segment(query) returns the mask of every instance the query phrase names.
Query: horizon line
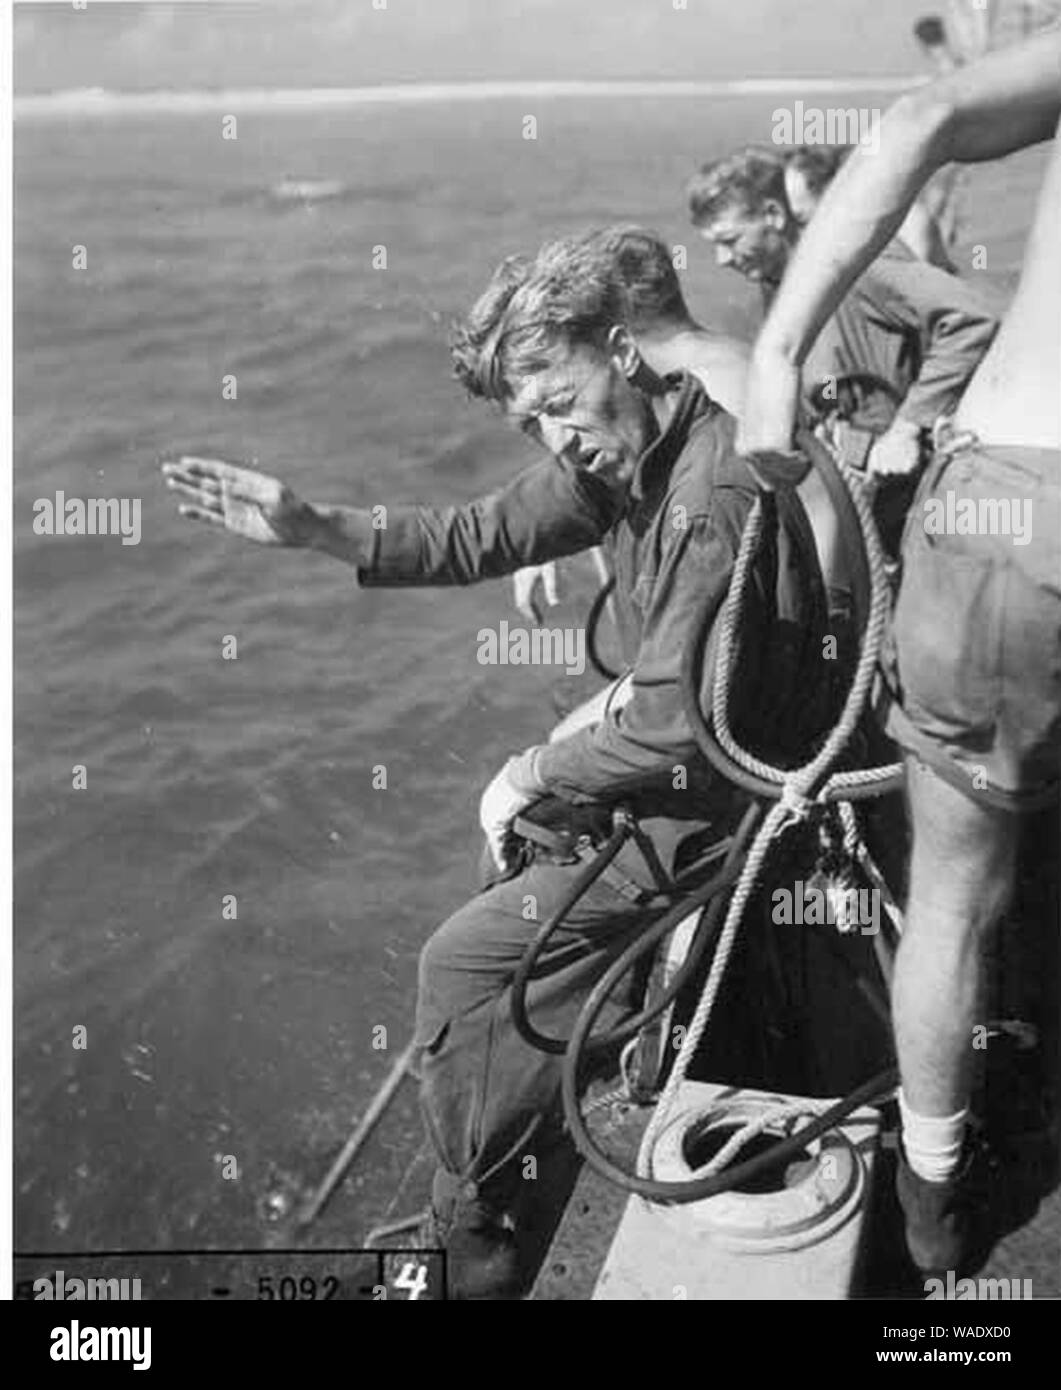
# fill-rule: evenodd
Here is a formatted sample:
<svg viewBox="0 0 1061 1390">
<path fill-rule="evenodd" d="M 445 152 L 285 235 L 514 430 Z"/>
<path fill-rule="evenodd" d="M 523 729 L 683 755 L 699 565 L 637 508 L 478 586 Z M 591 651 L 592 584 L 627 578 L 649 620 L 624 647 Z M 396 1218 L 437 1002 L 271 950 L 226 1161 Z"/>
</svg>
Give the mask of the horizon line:
<svg viewBox="0 0 1061 1390">
<path fill-rule="evenodd" d="M 811 91 L 842 92 L 902 92 L 927 80 L 924 75 L 845 77 L 754 77 L 734 79 L 580 79 L 401 83 L 347 87 L 187 89 L 159 89 L 132 91 L 94 87 L 13 96 L 13 117 L 55 114 L 115 114 L 144 111 L 173 113 L 237 109 L 415 103 L 437 101 L 469 101 L 520 97 L 607 96 L 681 97 L 757 95 L 796 95 Z"/>
</svg>

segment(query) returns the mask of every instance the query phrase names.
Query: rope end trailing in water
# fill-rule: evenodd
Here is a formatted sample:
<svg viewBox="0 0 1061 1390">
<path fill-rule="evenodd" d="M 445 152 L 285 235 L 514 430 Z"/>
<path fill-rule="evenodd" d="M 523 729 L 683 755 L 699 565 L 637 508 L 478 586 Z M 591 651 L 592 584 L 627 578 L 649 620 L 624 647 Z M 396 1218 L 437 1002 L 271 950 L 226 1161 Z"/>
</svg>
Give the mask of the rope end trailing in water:
<svg viewBox="0 0 1061 1390">
<path fill-rule="evenodd" d="M 394 1098 L 406 1076 L 410 1074 L 419 1046 L 415 1040 L 410 1041 L 393 1064 L 387 1076 L 313 1195 L 304 1205 L 296 1223 L 297 1229 L 303 1230 L 315 1221 Z"/>
</svg>

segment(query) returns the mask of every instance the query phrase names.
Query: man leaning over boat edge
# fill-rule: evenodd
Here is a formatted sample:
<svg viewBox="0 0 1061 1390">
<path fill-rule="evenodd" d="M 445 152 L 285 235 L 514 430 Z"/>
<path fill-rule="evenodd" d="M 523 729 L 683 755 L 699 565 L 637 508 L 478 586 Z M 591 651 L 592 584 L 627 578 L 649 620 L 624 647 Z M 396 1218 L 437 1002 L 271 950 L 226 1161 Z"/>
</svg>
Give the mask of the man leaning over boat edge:
<svg viewBox="0 0 1061 1390">
<path fill-rule="evenodd" d="M 678 878 L 686 886 L 733 806 L 733 794 L 703 761 L 685 715 L 680 688 L 680 665 L 706 601 L 725 594 L 742 532 L 757 491 L 751 471 L 735 456 L 735 423 L 688 374 L 658 375 L 647 365 L 623 319 L 623 292 L 615 274 L 568 274 L 552 259 L 541 273 L 515 277 L 502 266 L 455 338 L 457 373 L 472 392 L 496 403 L 552 456 L 480 501 L 454 508 L 388 507 L 386 529 L 374 528 L 370 511 L 309 505 L 274 478 L 216 461 L 187 459 L 164 467 L 170 484 L 186 497 L 182 513 L 265 543 L 311 547 L 355 565 L 362 585 L 460 584 L 500 575 L 607 540 L 612 553 L 620 627 L 633 671 L 630 703 L 592 727 L 508 761 L 484 793 L 480 814 L 495 860 L 495 882 L 448 919 L 429 940 L 421 956 L 417 1019 L 424 1117 L 439 1162 L 433 1192 L 433 1236 L 447 1247 L 456 1290 L 465 1297 L 512 1297 L 521 1281 L 511 1228 L 522 1159 L 557 1106 L 560 1059 L 528 1047 L 511 1024 L 507 989 L 526 948 L 584 865 L 538 853 L 513 859 L 508 829 L 515 814 L 544 798 L 570 817 L 587 817 L 589 839 L 600 843 L 614 805 L 630 806 L 645 834 L 641 842 L 580 900 L 543 955 L 526 1002 L 543 1032 L 565 1035 L 586 992 L 631 938 L 672 904 Z M 825 611 L 812 538 L 796 498 L 781 502 L 789 548 L 774 601 L 790 632 L 815 631 L 809 610 Z M 783 706 L 780 677 L 770 691 Z"/>
</svg>

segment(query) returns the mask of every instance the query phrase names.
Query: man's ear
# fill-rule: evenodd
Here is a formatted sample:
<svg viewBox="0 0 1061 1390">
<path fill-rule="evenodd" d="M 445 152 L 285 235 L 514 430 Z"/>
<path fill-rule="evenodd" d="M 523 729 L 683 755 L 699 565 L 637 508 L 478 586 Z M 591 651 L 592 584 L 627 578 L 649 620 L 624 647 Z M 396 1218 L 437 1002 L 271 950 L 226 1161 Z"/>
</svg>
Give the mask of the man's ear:
<svg viewBox="0 0 1061 1390">
<path fill-rule="evenodd" d="M 793 217 L 799 223 L 804 225 L 808 222 L 813 211 L 813 200 L 799 174 L 791 165 L 787 165 L 784 171 L 784 179 L 786 198 Z"/>
<path fill-rule="evenodd" d="M 616 324 L 609 330 L 606 340 L 606 348 L 609 354 L 616 362 L 620 369 L 629 380 L 636 378 L 641 369 L 643 362 L 637 342 L 626 325 Z"/>
<path fill-rule="evenodd" d="M 788 226 L 790 215 L 788 209 L 775 199 L 767 199 L 762 206 L 762 216 L 767 225 L 779 232 L 784 232 Z"/>
</svg>

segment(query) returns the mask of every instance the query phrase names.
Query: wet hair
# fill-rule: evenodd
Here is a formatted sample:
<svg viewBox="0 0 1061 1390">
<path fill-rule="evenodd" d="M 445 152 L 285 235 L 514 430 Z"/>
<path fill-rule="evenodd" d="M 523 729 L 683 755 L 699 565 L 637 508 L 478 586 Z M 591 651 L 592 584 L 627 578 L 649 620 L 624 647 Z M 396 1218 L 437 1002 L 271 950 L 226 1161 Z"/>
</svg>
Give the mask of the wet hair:
<svg viewBox="0 0 1061 1390">
<path fill-rule="evenodd" d="M 635 331 L 660 321 L 690 321 L 668 247 L 653 233 L 637 226 L 623 225 L 588 231 L 544 244 L 532 263 L 514 256 L 499 266 L 487 288 L 462 323 L 456 325 L 450 342 L 456 375 L 473 395 L 499 400 L 511 394 L 515 380 L 545 366 L 554 347 L 602 346 L 610 327 L 622 322 Z"/>
<path fill-rule="evenodd" d="M 778 151 L 768 146 L 751 145 L 704 165 L 687 184 L 687 196 L 691 220 L 694 225 L 701 226 L 713 220 L 728 208 L 737 207 L 746 212 L 756 212 L 768 201 L 775 201 L 784 208 L 788 208 L 784 184 L 785 157 Z"/>
<path fill-rule="evenodd" d="M 669 247 L 653 232 L 632 223 L 597 229 L 555 241 L 542 248 L 536 265 L 544 269 L 552 264 L 562 265 L 576 272 L 582 269 L 591 274 L 602 273 L 617 278 L 625 301 L 624 320 L 634 332 L 661 322 L 689 323 L 690 317 Z"/>
<path fill-rule="evenodd" d="M 519 255 L 510 255 L 497 266 L 486 288 L 463 318 L 451 325 L 450 348 L 455 374 L 472 394 L 485 394 L 478 384 L 479 363 L 487 344 L 496 333 L 515 293 L 527 279 L 532 263 L 529 258 Z"/>
</svg>

